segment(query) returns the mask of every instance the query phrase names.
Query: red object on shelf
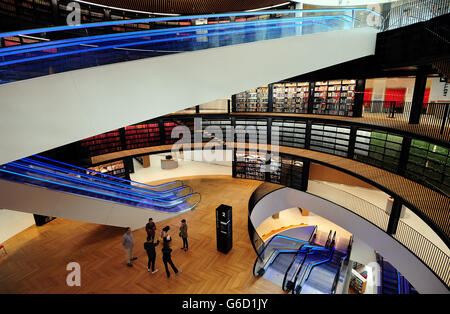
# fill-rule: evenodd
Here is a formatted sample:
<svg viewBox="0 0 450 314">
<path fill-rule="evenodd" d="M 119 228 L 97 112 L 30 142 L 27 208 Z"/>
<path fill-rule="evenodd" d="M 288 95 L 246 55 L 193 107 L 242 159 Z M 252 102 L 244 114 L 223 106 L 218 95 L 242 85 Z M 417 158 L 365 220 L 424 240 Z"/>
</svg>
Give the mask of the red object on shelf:
<svg viewBox="0 0 450 314">
<path fill-rule="evenodd" d="M 6 254 L 7 254 L 6 247 L 5 249 L 4 245 L 0 244 L 0 249 L 3 249 L 5 253 Z"/>
</svg>

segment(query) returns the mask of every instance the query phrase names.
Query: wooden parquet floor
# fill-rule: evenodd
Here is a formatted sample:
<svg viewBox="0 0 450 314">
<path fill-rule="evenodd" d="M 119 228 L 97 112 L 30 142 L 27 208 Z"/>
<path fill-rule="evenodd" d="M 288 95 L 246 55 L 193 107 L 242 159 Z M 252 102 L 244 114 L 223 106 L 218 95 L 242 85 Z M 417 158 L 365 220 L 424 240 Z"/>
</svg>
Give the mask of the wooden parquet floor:
<svg viewBox="0 0 450 314">
<path fill-rule="evenodd" d="M 271 282 L 261 278 L 255 278 L 252 273 L 255 256 L 247 231 L 247 206 L 250 195 L 261 182 L 231 178 L 227 176 L 210 176 L 202 178 L 191 178 L 184 181 L 202 194 L 202 200 L 195 210 L 157 224 L 158 232 L 167 224 L 171 227 L 170 233 L 174 239 L 172 260 L 183 273 L 166 278 L 160 248 L 157 248 L 156 266 L 160 271 L 153 275 L 147 272 L 147 258 L 143 246 L 146 236 L 144 228 L 133 232 L 135 243 L 134 255 L 138 257 L 132 269 L 126 266 L 124 249 L 121 244 L 121 239 L 124 232 L 122 228 L 86 223 L 58 218 L 41 227 L 32 226 L 4 243 L 9 255 L 0 257 L 0 293 L 164 293 L 199 294 L 220 293 L 235 294 L 282 293 L 281 288 Z M 227 254 L 222 254 L 216 250 L 215 221 L 215 208 L 222 203 L 233 206 L 233 249 Z M 67 271 L 65 266 L 70 262 L 78 262 L 81 267 L 81 287 L 67 287 L 66 282 Z M 183 218 L 187 219 L 190 249 L 186 252 L 180 249 L 182 242 L 178 235 L 179 222 Z"/>
</svg>

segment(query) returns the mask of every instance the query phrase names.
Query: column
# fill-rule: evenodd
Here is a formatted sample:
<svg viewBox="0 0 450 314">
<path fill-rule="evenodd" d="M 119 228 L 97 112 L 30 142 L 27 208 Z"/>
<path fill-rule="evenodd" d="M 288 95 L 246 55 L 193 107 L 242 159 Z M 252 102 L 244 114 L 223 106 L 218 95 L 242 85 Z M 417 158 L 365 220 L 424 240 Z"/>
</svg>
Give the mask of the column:
<svg viewBox="0 0 450 314">
<path fill-rule="evenodd" d="M 400 161 L 398 166 L 397 173 L 398 174 L 403 176 L 405 174 L 408 161 L 409 157 L 409 153 L 411 145 L 411 138 L 407 137 L 404 137 L 402 143 L 402 149 L 400 155 Z"/>
<path fill-rule="evenodd" d="M 268 107 L 267 111 L 269 112 L 273 112 L 273 85 L 275 84 L 268 84 Z"/>
<path fill-rule="evenodd" d="M 353 117 L 362 117 L 363 107 L 363 101 L 364 97 L 365 85 L 366 80 L 364 79 L 360 79 L 356 80 L 355 92 L 353 108 Z"/>
<path fill-rule="evenodd" d="M 402 206 L 402 202 L 401 201 L 398 197 L 394 197 L 394 200 L 390 214 L 389 220 L 386 233 L 390 235 L 392 235 L 396 233 L 397 228 L 401 213 Z"/>
<path fill-rule="evenodd" d="M 299 190 L 306 192 L 308 188 L 309 174 L 310 165 L 310 161 L 308 160 L 303 160 L 302 176 L 301 189 Z"/>
<path fill-rule="evenodd" d="M 418 124 L 420 121 L 420 117 L 422 109 L 425 91 L 427 79 L 427 73 L 424 69 L 420 69 L 416 75 L 412 102 L 410 115 L 409 120 L 409 124 Z"/>
<path fill-rule="evenodd" d="M 307 112 L 308 114 L 312 114 L 313 113 L 314 101 L 314 93 L 315 83 L 313 82 L 309 82 L 309 88 L 308 103 Z"/>
</svg>

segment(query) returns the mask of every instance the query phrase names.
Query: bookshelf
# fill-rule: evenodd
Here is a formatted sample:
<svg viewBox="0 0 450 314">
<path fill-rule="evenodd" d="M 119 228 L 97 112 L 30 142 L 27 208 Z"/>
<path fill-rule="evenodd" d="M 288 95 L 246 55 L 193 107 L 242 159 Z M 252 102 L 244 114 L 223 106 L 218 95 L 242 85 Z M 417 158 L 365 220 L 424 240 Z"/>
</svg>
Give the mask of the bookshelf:
<svg viewBox="0 0 450 314">
<path fill-rule="evenodd" d="M 264 86 L 245 91 L 241 93 L 236 94 L 236 112 L 268 112 L 268 100 L 269 86 Z"/>
<path fill-rule="evenodd" d="M 126 149 L 132 149 L 151 146 L 155 146 L 160 145 L 161 142 L 159 130 L 159 127 L 157 123 L 150 123 L 146 124 L 141 124 L 129 126 L 125 127 L 125 133 Z"/>
<path fill-rule="evenodd" d="M 271 155 L 264 153 L 259 154 L 255 152 L 240 150 L 236 150 L 236 158 L 233 166 L 235 169 L 235 177 L 239 178 L 266 181 L 277 184 L 285 185 L 285 186 L 300 190 L 302 186 L 302 178 L 304 173 L 303 168 L 303 161 L 299 158 L 292 157 L 287 155 Z M 266 165 L 270 171 L 264 172 Z"/>
<path fill-rule="evenodd" d="M 273 85 L 273 112 L 305 113 L 307 113 L 309 96 L 309 82 L 298 83 L 281 83 Z"/>
<path fill-rule="evenodd" d="M 255 180 L 265 181 L 265 177 L 266 173 L 263 171 L 266 163 L 266 156 L 258 154 L 257 152 L 238 150 L 236 153 L 235 167 L 236 171 L 236 178 L 250 179 Z"/>
<path fill-rule="evenodd" d="M 353 116 L 353 109 L 355 97 L 356 80 L 335 80 L 331 81 L 323 81 L 315 82 L 313 98 L 313 113 L 316 114 L 335 115 L 344 116 Z"/>
<path fill-rule="evenodd" d="M 115 130 L 113 131 L 87 138 L 81 141 L 81 148 L 86 152 L 88 156 L 95 156 L 122 150 L 123 149 L 120 137 L 119 130 Z"/>
<path fill-rule="evenodd" d="M 123 160 L 103 164 L 88 168 L 90 170 L 91 170 L 105 174 L 122 178 L 126 178 L 126 172 L 124 162 Z"/>
<path fill-rule="evenodd" d="M 365 293 L 366 286 L 367 284 L 367 280 L 362 276 L 354 269 L 352 269 L 350 284 L 352 288 L 358 292 L 358 293 L 363 294 Z"/>
<path fill-rule="evenodd" d="M 310 149 L 340 156 L 347 157 L 348 153 L 350 136 L 350 127 L 343 127 L 335 125 L 318 123 L 313 123 L 311 127 Z"/>
<path fill-rule="evenodd" d="M 283 120 L 279 119 L 274 119 L 272 122 L 272 144 L 275 144 L 276 137 L 278 137 L 279 145 L 301 148 L 305 148 L 306 130 L 306 121 Z"/>
<path fill-rule="evenodd" d="M 192 143 L 194 139 L 194 122 L 193 118 L 189 119 L 176 119 L 168 120 L 163 122 L 165 137 L 165 144 L 173 144 L 183 137 L 181 136 L 184 136 L 180 134 L 178 138 L 172 138 L 172 131 L 175 127 L 180 126 L 185 126 L 190 129 L 191 137 L 190 139 L 185 139 L 183 140 L 187 143 Z"/>
<path fill-rule="evenodd" d="M 237 142 L 262 143 L 267 143 L 267 119 L 250 119 L 236 118 L 236 127 L 235 131 L 236 135 Z M 248 135 L 248 141 L 246 139 Z"/>
</svg>

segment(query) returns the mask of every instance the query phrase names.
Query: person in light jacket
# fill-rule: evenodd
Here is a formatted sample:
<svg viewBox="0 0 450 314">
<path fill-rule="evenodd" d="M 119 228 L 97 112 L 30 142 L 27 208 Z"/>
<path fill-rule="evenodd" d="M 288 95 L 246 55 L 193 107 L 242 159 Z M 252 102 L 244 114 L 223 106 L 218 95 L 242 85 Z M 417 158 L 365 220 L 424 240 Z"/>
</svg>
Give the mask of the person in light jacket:
<svg viewBox="0 0 450 314">
<path fill-rule="evenodd" d="M 180 233 L 181 234 L 179 234 L 183 241 L 183 246 L 184 247 L 180 248 L 186 251 L 188 250 L 188 245 L 187 236 L 188 238 L 187 227 L 186 221 L 187 220 L 183 219 L 181 220 Z"/>
<path fill-rule="evenodd" d="M 137 257 L 133 257 L 133 253 L 134 241 L 130 226 L 128 227 L 126 232 L 123 236 L 122 240 L 122 244 L 126 251 L 126 254 L 127 266 L 131 267 L 133 266 L 131 262 L 137 259 Z"/>
</svg>

